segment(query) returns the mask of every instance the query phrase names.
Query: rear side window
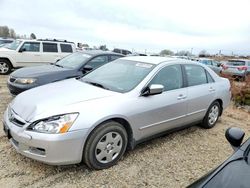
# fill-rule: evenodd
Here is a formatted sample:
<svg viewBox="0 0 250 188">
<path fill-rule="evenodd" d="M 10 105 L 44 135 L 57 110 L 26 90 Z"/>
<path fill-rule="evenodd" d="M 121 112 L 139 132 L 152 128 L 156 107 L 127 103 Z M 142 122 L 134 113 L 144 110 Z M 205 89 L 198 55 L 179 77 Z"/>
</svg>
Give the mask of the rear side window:
<svg viewBox="0 0 250 188">
<path fill-rule="evenodd" d="M 43 52 L 52 52 L 57 53 L 58 51 L 57 44 L 55 43 L 43 43 Z"/>
<path fill-rule="evenodd" d="M 245 61 L 235 60 L 229 60 L 227 63 L 227 65 L 236 66 L 243 66 L 247 63 Z"/>
<path fill-rule="evenodd" d="M 206 71 L 207 77 L 208 84 L 209 83 L 213 83 L 214 81 L 214 80 L 208 71 Z"/>
<path fill-rule="evenodd" d="M 70 44 L 60 44 L 61 50 L 61 52 L 72 53 L 73 52 L 72 47 Z"/>
<path fill-rule="evenodd" d="M 103 56 L 99 56 L 94 58 L 87 63 L 89 65 L 94 69 L 95 69 L 107 63 L 108 63 L 108 56 L 104 55 Z"/>
<path fill-rule="evenodd" d="M 193 86 L 197 85 L 206 84 L 207 82 L 207 78 L 205 70 L 203 67 L 196 65 L 184 65 L 187 77 L 188 86 Z"/>
<path fill-rule="evenodd" d="M 36 42 L 25 42 L 21 48 L 22 51 L 33 52 L 39 52 L 40 50 L 40 43 Z"/>
</svg>

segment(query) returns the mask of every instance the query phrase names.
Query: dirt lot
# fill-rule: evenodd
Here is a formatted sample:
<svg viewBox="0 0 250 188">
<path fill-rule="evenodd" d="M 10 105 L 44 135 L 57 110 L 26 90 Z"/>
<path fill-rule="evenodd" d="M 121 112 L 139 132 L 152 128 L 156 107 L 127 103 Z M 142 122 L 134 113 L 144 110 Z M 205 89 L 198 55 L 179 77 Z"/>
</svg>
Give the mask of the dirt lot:
<svg viewBox="0 0 250 188">
<path fill-rule="evenodd" d="M 240 127 L 246 131 L 246 139 L 250 134 L 250 114 L 238 109 L 230 107 L 226 110 L 214 129 L 206 130 L 198 127 L 194 127 L 165 136 L 145 143 L 137 146 L 135 150 L 127 152 L 122 160 L 115 166 L 109 169 L 98 171 L 89 170 L 84 164 L 59 167 L 46 165 L 32 160 L 22 156 L 15 151 L 5 136 L 0 122 L 0 187 L 49 187 L 47 186 L 59 187 L 140 187 L 144 186 L 149 187 L 185 187 L 208 171 L 216 166 L 226 159 L 232 152 L 232 150 L 224 137 L 225 130 L 229 127 L 234 126 Z M 6 76 L 0 76 L 0 115 L 2 120 L 3 112 L 12 98 L 8 93 L 6 86 Z"/>
</svg>

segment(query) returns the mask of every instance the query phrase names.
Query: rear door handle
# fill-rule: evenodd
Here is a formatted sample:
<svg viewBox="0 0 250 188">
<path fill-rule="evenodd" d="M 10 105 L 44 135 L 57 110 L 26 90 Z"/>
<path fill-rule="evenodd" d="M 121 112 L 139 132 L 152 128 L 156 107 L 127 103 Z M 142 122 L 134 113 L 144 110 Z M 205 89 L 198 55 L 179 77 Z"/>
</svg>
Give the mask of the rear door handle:
<svg viewBox="0 0 250 188">
<path fill-rule="evenodd" d="M 211 87 L 209 89 L 210 93 L 211 92 L 215 91 L 215 89 Z"/>
<path fill-rule="evenodd" d="M 186 98 L 188 96 L 181 94 L 177 97 L 177 100 L 181 100 Z"/>
</svg>

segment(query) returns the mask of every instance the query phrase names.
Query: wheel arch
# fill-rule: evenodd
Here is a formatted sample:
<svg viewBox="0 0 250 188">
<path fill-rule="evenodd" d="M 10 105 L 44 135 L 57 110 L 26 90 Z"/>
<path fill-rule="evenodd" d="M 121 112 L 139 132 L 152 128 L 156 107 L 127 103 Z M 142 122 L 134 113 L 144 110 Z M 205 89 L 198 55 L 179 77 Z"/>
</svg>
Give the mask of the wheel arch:
<svg viewBox="0 0 250 188">
<path fill-rule="evenodd" d="M 222 99 L 219 98 L 215 100 L 211 103 L 214 103 L 216 101 L 219 103 L 221 108 L 219 116 L 221 116 L 223 111 L 223 103 Z"/>
<path fill-rule="evenodd" d="M 125 118 L 117 116 L 118 117 L 110 117 L 106 119 L 101 120 L 103 121 L 98 122 L 96 126 L 92 126 L 94 127 L 89 129 L 91 130 L 89 131 L 86 139 L 85 140 L 83 147 L 83 151 L 85 150 L 85 146 L 90 136 L 93 131 L 101 126 L 106 123 L 112 121 L 114 121 L 120 124 L 124 127 L 126 131 L 128 136 L 128 140 L 127 149 L 130 150 L 134 148 L 135 144 L 135 142 L 133 136 L 133 131 L 131 126 L 129 122 Z"/>
</svg>

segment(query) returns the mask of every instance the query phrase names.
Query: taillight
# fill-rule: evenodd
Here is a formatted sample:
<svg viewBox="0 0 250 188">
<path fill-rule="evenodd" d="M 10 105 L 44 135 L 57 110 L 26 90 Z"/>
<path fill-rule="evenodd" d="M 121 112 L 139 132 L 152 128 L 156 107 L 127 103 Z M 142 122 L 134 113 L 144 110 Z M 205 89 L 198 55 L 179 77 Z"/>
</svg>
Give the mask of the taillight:
<svg viewBox="0 0 250 188">
<path fill-rule="evenodd" d="M 246 66 L 242 66 L 237 68 L 239 69 L 237 70 L 241 70 L 239 71 L 243 70 L 247 70 L 247 67 Z"/>
</svg>

